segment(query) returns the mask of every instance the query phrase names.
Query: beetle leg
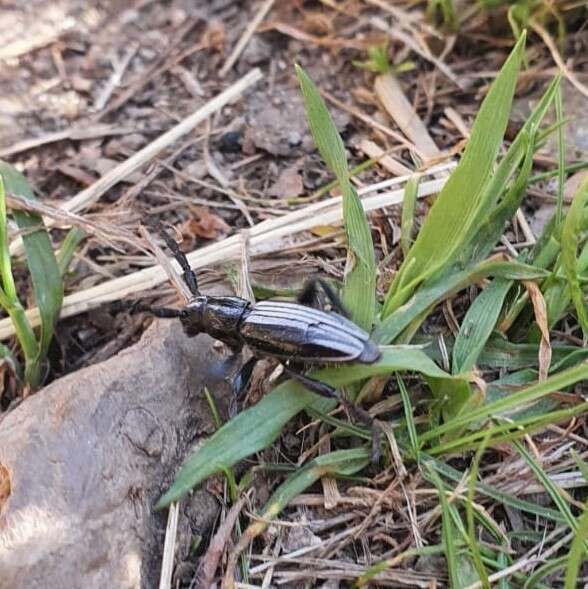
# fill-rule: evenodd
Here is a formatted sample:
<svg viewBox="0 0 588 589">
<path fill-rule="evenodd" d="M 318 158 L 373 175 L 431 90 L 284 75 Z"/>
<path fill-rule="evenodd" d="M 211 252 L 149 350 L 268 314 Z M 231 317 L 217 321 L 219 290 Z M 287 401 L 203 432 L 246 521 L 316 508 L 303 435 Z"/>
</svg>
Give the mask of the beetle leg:
<svg viewBox="0 0 588 589">
<path fill-rule="evenodd" d="M 317 297 L 318 293 L 318 287 L 320 286 L 331 304 L 334 310 L 341 315 L 348 318 L 348 314 L 344 306 L 337 293 L 329 283 L 320 278 L 315 278 L 307 282 L 297 299 L 300 304 L 316 307 L 318 301 Z"/>
<path fill-rule="evenodd" d="M 137 302 L 132 302 L 128 304 L 128 310 L 131 314 L 145 312 L 159 318 L 176 318 L 180 316 L 180 310 L 172 308 L 164 307 L 154 307 Z"/>
<path fill-rule="evenodd" d="M 177 242 L 168 234 L 159 222 L 157 225 L 157 230 L 183 271 L 182 276 L 191 293 L 195 296 L 200 295 L 196 275 L 189 263 L 185 254 L 181 250 Z"/>
<path fill-rule="evenodd" d="M 256 357 L 252 357 L 243 364 L 235 374 L 230 379 L 231 390 L 235 398 L 239 399 L 250 383 L 254 367 L 258 360 Z"/>
<path fill-rule="evenodd" d="M 374 420 L 369 413 L 362 408 L 340 395 L 335 388 L 327 384 L 317 380 L 284 366 L 285 372 L 309 390 L 321 396 L 339 401 L 347 409 L 354 420 L 365 425 L 370 429 L 372 438 L 372 449 L 371 458 L 373 463 L 379 462 L 380 454 L 381 436 Z"/>
</svg>

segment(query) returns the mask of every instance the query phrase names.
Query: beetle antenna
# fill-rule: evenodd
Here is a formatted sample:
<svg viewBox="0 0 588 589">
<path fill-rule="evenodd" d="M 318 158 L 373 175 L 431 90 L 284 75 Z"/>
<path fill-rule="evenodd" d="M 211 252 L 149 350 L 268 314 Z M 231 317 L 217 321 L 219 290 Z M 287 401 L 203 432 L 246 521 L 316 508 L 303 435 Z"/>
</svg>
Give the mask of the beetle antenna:
<svg viewBox="0 0 588 589">
<path fill-rule="evenodd" d="M 124 301 L 121 301 L 121 307 L 127 307 L 128 311 L 132 314 L 144 312 L 159 318 L 178 318 L 181 314 L 181 310 L 167 307 L 154 307 L 137 302 L 129 302 L 126 305 Z"/>
<path fill-rule="evenodd" d="M 155 228 L 164 241 L 183 271 L 183 278 L 191 293 L 195 296 L 200 296 L 196 274 L 190 265 L 185 254 L 181 250 L 178 244 L 166 231 L 161 223 L 157 222 Z"/>
</svg>

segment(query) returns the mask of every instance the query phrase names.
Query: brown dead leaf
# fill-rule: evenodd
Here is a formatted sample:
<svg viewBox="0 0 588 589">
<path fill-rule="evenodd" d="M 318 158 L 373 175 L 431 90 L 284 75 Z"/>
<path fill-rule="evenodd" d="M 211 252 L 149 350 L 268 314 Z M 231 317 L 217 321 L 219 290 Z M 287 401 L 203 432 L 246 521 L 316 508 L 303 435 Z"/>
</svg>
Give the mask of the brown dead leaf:
<svg viewBox="0 0 588 589">
<path fill-rule="evenodd" d="M 208 26 L 205 33 L 205 42 L 208 48 L 219 53 L 223 53 L 224 51 L 226 40 L 226 35 L 224 25 L 219 21 L 211 21 Z"/>
<path fill-rule="evenodd" d="M 537 284 L 531 281 L 523 281 L 523 284 L 528 293 L 534 309 L 535 320 L 541 333 L 541 340 L 539 348 L 539 380 L 543 380 L 547 378 L 548 373 L 551 361 L 552 352 L 550 344 L 550 338 L 547 317 L 546 304 L 542 293 Z"/>
<path fill-rule="evenodd" d="M 214 239 L 220 236 L 226 235 L 230 231 L 230 227 L 222 218 L 215 214 L 211 213 L 207 207 L 191 207 L 192 212 L 196 215 L 180 226 L 182 235 L 196 236 L 205 239 Z"/>
<path fill-rule="evenodd" d="M 298 165 L 284 169 L 280 174 L 277 180 L 269 189 L 268 195 L 280 198 L 291 197 L 296 197 L 302 194 L 304 190 L 303 180 L 298 170 L 299 170 Z"/>
</svg>

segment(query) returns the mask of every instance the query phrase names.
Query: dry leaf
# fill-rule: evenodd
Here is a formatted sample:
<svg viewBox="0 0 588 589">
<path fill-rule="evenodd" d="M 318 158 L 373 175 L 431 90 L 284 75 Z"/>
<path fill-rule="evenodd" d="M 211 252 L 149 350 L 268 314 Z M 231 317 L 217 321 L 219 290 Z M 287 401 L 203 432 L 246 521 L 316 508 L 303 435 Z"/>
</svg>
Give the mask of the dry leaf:
<svg viewBox="0 0 588 589">
<path fill-rule="evenodd" d="M 303 181 L 301 176 L 298 171 L 299 170 L 298 166 L 293 166 L 282 171 L 277 180 L 269 189 L 268 194 L 279 198 L 290 197 L 296 197 L 302 194 L 304 190 Z"/>
<path fill-rule="evenodd" d="M 537 284 L 531 281 L 523 281 L 523 284 L 528 293 L 534 309 L 535 320 L 541 333 L 541 340 L 539 348 L 539 380 L 543 380 L 547 378 L 548 373 L 551 361 L 552 352 L 550 344 L 550 339 L 545 301 L 542 293 Z"/>
<path fill-rule="evenodd" d="M 225 235 L 230 231 L 230 226 L 220 217 L 210 212 L 209 208 L 203 207 L 192 207 L 191 210 L 195 213 L 195 217 L 190 219 L 182 225 L 181 230 L 182 234 L 196 236 L 205 239 L 214 239 L 220 236 Z"/>
</svg>

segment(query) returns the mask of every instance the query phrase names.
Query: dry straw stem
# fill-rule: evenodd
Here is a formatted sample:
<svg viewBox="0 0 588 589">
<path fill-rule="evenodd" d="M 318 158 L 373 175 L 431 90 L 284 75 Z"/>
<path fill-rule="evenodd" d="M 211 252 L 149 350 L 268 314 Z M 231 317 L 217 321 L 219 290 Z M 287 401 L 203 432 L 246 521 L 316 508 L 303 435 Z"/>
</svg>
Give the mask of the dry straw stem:
<svg viewBox="0 0 588 589">
<path fill-rule="evenodd" d="M 278 251 L 280 244 L 284 239 L 317 226 L 340 223 L 342 219 L 342 198 L 338 197 L 316 203 L 278 218 L 267 220 L 257 224 L 249 230 L 249 254 L 254 255 Z M 136 272 L 69 295 L 64 298 L 61 317 L 69 317 L 98 307 L 103 304 L 155 288 L 168 280 L 167 274 L 161 266 L 157 265 Z M 221 241 L 193 251 L 186 256 L 195 270 L 240 257 L 244 241 L 238 233 Z M 365 210 L 369 211 L 402 203 L 405 188 L 395 190 L 376 194 L 361 199 Z M 423 182 L 419 185 L 418 196 L 423 197 L 439 192 L 445 183 L 447 178 L 442 178 Z M 402 184 L 412 177 L 404 176 L 372 185 L 359 192 L 363 194 Z M 15 333 L 10 319 L 2 319 L 0 323 L 0 340 L 8 338 Z M 440 166 L 436 166 L 421 175 L 431 176 L 453 168 L 456 164 L 452 162 Z M 39 313 L 37 307 L 27 311 L 27 317 L 33 326 L 39 325 Z M 180 271 L 174 260 L 174 267 Z"/>
<path fill-rule="evenodd" d="M 137 131 L 136 127 L 121 127 L 103 124 L 97 124 L 83 127 L 77 126 L 54 132 L 46 133 L 38 137 L 25 139 L 0 150 L 0 158 L 4 158 L 15 154 L 49 144 L 65 140 L 77 140 L 92 139 L 115 135 L 125 135 Z"/>
<path fill-rule="evenodd" d="M 99 180 L 64 203 L 61 208 L 70 212 L 78 212 L 97 202 L 110 188 L 147 163 L 161 151 L 192 131 L 199 124 L 227 104 L 243 94 L 245 90 L 260 80 L 264 76 L 259 69 L 255 68 L 228 88 L 152 142 L 103 176 Z M 19 237 L 10 244 L 10 255 L 18 254 L 22 247 L 22 241 Z M 47 225 L 53 224 L 48 220 Z"/>
</svg>

